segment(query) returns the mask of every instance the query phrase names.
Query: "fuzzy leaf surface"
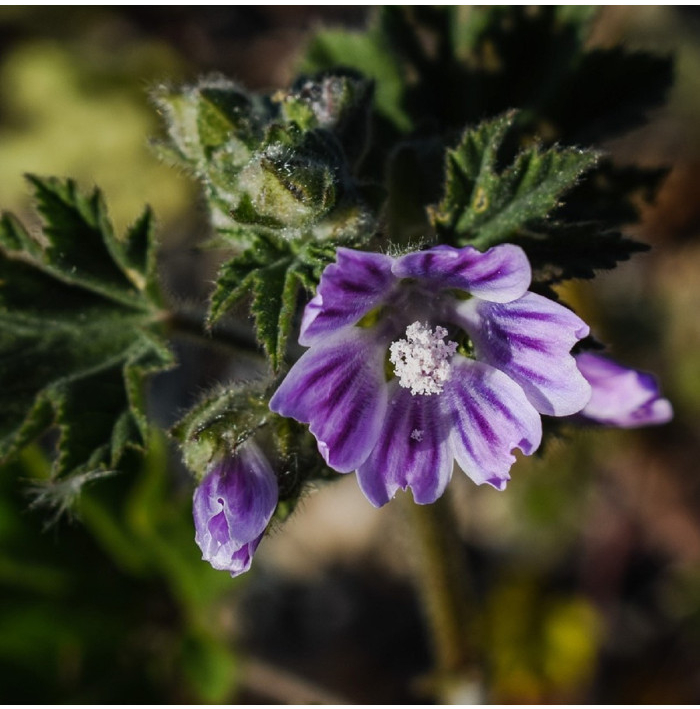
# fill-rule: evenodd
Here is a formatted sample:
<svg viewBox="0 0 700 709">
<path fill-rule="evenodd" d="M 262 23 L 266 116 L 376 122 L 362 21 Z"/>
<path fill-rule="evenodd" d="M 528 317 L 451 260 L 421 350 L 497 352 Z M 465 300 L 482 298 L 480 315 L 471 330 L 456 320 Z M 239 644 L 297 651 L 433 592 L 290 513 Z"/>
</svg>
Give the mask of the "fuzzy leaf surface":
<svg viewBox="0 0 700 709">
<path fill-rule="evenodd" d="M 273 370 L 277 371 L 283 362 L 287 343 L 297 305 L 300 286 L 312 291 L 317 284 L 324 267 L 335 259 L 335 247 L 331 244 L 304 243 L 300 245 L 269 237 L 259 237 L 253 246 L 222 265 L 210 303 L 209 323 L 213 324 L 222 317 L 224 313 L 248 294 L 252 293 L 250 311 L 254 319 L 257 338 L 266 351 Z"/>
<path fill-rule="evenodd" d="M 0 381 L 0 458 L 4 459 L 53 425 L 59 434 L 53 470 L 54 478 L 117 465 L 125 449 L 143 447 L 148 431 L 143 390 L 143 377 L 173 364 L 172 354 L 158 335 L 156 322 L 160 308 L 155 274 L 152 215 L 147 209 L 121 239 L 115 236 L 99 189 L 83 195 L 72 181 L 30 177 L 43 223 L 42 235 L 34 236 L 13 216 L 5 213 L 0 221 Z"/>
<path fill-rule="evenodd" d="M 535 221 L 543 219 L 558 206 L 560 198 L 577 183 L 582 174 L 593 167 L 598 159 L 598 153 L 572 148 L 553 148 L 542 150 L 536 146 L 520 152 L 511 165 L 503 170 L 499 170 L 499 153 L 507 133 L 514 123 L 516 114 L 509 112 L 491 121 L 484 122 L 475 129 L 467 131 L 456 148 L 447 152 L 446 182 L 444 198 L 432 212 L 433 223 L 441 236 L 461 245 L 470 244 L 483 249 L 509 240 L 518 230 Z"/>
</svg>

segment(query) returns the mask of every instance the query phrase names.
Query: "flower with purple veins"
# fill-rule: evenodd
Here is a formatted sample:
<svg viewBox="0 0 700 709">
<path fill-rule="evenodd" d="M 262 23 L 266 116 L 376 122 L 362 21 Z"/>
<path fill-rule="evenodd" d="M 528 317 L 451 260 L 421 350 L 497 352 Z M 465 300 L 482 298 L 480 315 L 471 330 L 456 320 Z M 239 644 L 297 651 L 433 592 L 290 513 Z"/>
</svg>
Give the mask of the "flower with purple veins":
<svg viewBox="0 0 700 709">
<path fill-rule="evenodd" d="M 590 387 L 577 368 L 570 349 L 589 332 L 588 326 L 567 308 L 527 290 L 531 280 L 530 264 L 521 248 L 505 244 L 482 253 L 473 248 L 438 247 L 397 257 L 340 248 L 335 263 L 325 268 L 317 292 L 304 311 L 299 342 L 309 348 L 294 365 L 270 401 L 271 410 L 308 424 L 327 463 L 338 472 L 356 471 L 361 489 L 372 504 L 382 506 L 400 489 L 411 488 L 416 503 L 433 503 L 443 492 L 451 476 L 454 460 L 477 484 L 488 483 L 502 490 L 508 481 L 515 447 L 528 455 L 538 449 L 542 434 L 541 414 L 564 416 L 579 412 L 590 399 Z"/>
<path fill-rule="evenodd" d="M 666 423 L 673 417 L 673 410 L 669 401 L 661 396 L 657 382 L 653 375 L 628 368 L 599 355 L 589 352 L 584 352 L 576 356 L 577 366 L 592 388 L 592 395 L 590 400 L 578 416 L 603 424 L 625 428 L 629 428 Z"/>
<path fill-rule="evenodd" d="M 278 486 L 276 477 L 265 457 L 254 443 L 249 440 L 242 444 L 233 455 L 224 458 L 212 467 L 195 491 L 193 502 L 193 511 L 196 533 L 195 540 L 202 552 L 202 558 L 210 563 L 216 570 L 228 570 L 234 577 L 248 570 L 255 552 L 276 507 L 278 499 Z"/>
</svg>

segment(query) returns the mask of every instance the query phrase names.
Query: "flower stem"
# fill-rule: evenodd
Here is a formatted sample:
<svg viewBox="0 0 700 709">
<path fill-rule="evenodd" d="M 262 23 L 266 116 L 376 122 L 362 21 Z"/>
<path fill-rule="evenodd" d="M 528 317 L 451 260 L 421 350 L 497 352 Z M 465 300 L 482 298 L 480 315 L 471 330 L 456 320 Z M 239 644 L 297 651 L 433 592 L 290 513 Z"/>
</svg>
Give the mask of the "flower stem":
<svg viewBox="0 0 700 709">
<path fill-rule="evenodd" d="M 475 663 L 475 651 L 471 635 L 470 608 L 473 595 L 451 505 L 446 494 L 432 505 L 417 505 L 406 495 L 406 504 L 416 553 L 415 577 L 430 633 L 435 665 L 431 688 L 439 703 L 451 704 L 476 703 L 483 699 L 480 680 Z"/>
</svg>

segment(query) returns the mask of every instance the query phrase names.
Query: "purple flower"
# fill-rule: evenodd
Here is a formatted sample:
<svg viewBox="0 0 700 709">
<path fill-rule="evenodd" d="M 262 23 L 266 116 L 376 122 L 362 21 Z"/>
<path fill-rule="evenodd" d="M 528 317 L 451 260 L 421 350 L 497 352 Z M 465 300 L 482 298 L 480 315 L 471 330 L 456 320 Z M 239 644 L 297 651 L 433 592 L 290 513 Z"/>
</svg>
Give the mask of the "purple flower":
<svg viewBox="0 0 700 709">
<path fill-rule="evenodd" d="M 482 253 L 471 247 L 457 248 L 442 246 L 397 257 L 339 248 L 336 263 L 325 268 L 316 295 L 305 309 L 299 342 L 309 347 L 288 374 L 270 401 L 271 410 L 309 424 L 327 463 L 339 472 L 356 471 L 363 492 L 374 506 L 384 505 L 400 489 L 411 488 L 416 503 L 432 503 L 442 494 L 451 476 L 454 460 L 476 482 L 504 489 L 516 448 L 530 455 L 540 444 L 542 432 L 540 413 L 562 417 L 579 411 L 590 398 L 590 387 L 578 370 L 569 349 L 589 332 L 586 324 L 566 308 L 527 290 L 532 273 L 524 252 L 514 245 L 500 245 Z"/>
<path fill-rule="evenodd" d="M 599 355 L 587 351 L 576 356 L 577 366 L 592 388 L 592 395 L 590 400 L 580 413 L 581 416 L 602 424 L 628 428 L 666 423 L 673 417 L 671 402 L 661 397 L 658 385 L 653 375 L 627 368 Z"/>
<path fill-rule="evenodd" d="M 202 558 L 210 563 L 215 569 L 230 571 L 233 577 L 249 570 L 253 555 L 274 512 L 278 498 L 278 487 L 276 478 L 267 460 L 252 441 L 247 441 L 237 449 L 234 455 L 225 458 L 212 467 L 195 491 L 193 502 L 193 512 L 196 532 L 195 539 L 203 554 Z"/>
</svg>

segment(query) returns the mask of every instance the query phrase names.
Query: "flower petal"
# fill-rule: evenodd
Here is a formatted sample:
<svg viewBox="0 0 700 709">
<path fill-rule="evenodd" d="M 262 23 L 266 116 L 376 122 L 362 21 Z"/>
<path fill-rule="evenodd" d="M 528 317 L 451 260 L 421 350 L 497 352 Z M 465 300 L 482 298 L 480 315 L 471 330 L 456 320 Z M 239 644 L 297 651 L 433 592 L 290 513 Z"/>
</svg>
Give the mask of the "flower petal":
<svg viewBox="0 0 700 709">
<path fill-rule="evenodd" d="M 381 304 L 397 279 L 391 274 L 392 258 L 386 255 L 343 248 L 338 248 L 336 263 L 327 266 L 322 275 L 316 295 L 307 305 L 303 317 L 299 340 L 300 344 L 307 346 L 326 337 L 340 328 L 357 323 L 363 316 Z"/>
<path fill-rule="evenodd" d="M 628 428 L 666 423 L 673 417 L 673 410 L 669 401 L 661 396 L 656 379 L 650 374 L 627 368 L 602 356 L 589 352 L 584 352 L 576 356 L 576 364 L 583 375 L 592 387 L 592 395 L 589 402 L 580 413 L 585 417 L 600 423 Z"/>
<path fill-rule="evenodd" d="M 252 441 L 246 441 L 233 456 L 224 458 L 212 468 L 195 491 L 193 501 L 193 512 L 196 532 L 195 539 L 203 553 L 203 557 L 216 569 L 227 570 L 236 575 L 249 569 L 254 551 L 258 545 L 276 507 L 278 496 L 277 480 L 267 460 Z"/>
<path fill-rule="evenodd" d="M 412 395 L 408 389 L 400 386 L 395 379 L 389 386 L 390 396 L 387 411 L 379 437 L 370 455 L 357 471 L 359 485 L 367 498 L 375 507 L 380 507 L 393 498 L 398 489 L 411 488 L 415 502 L 422 504 L 432 503 L 441 496 L 452 475 L 453 459 L 449 447 L 450 419 L 442 409 L 440 396 Z"/>
<path fill-rule="evenodd" d="M 522 387 L 535 408 L 542 413 L 555 416 L 566 416 L 580 411 L 590 399 L 590 386 L 578 370 L 570 350 L 575 343 L 588 334 L 589 328 L 578 316 L 560 304 L 529 291 L 525 296 L 508 304 L 498 304 L 475 300 L 460 303 L 456 308 L 457 318 L 466 329 L 475 346 L 477 357 L 503 371 Z"/>
<path fill-rule="evenodd" d="M 455 288 L 466 291 L 482 299 L 500 303 L 509 302 L 522 296 L 527 290 L 531 281 L 531 267 L 523 250 L 518 245 L 502 244 L 489 249 L 483 253 L 470 246 L 459 249 L 448 246 L 441 246 L 422 251 L 406 254 L 395 261 L 392 271 L 397 277 L 425 279 L 434 282 L 438 289 Z"/>
<path fill-rule="evenodd" d="M 310 430 L 317 439 L 319 450 L 328 464 L 339 472 L 352 472 L 367 458 L 377 439 L 387 407 L 387 387 L 384 375 L 384 361 L 386 346 L 374 337 L 372 329 L 352 328 L 343 329 L 310 349 L 296 362 L 270 401 L 270 409 L 277 413 L 310 424 Z"/>
<path fill-rule="evenodd" d="M 465 473 L 478 484 L 488 483 L 502 491 L 510 478 L 509 471 L 516 458 L 511 451 L 517 447 L 528 456 L 540 446 L 542 433 L 541 418 L 520 387 L 502 372 L 484 363 L 456 356 L 453 361 L 453 374 L 444 392 L 453 418 L 453 427 L 450 439 L 455 459 Z"/>
</svg>

